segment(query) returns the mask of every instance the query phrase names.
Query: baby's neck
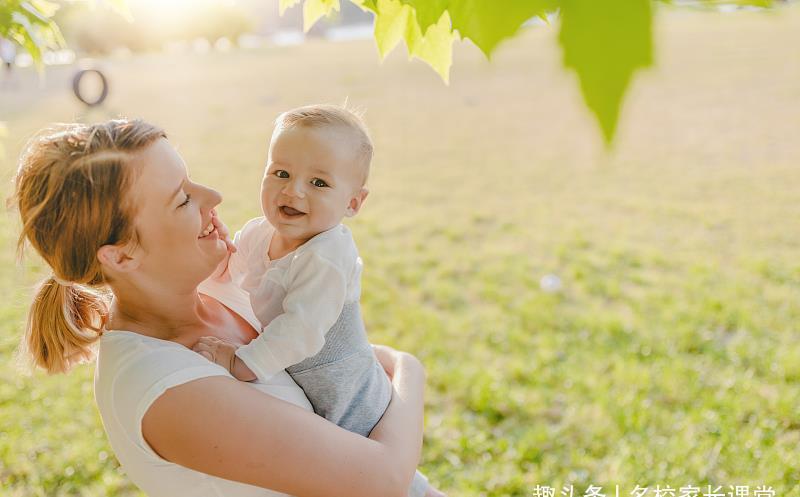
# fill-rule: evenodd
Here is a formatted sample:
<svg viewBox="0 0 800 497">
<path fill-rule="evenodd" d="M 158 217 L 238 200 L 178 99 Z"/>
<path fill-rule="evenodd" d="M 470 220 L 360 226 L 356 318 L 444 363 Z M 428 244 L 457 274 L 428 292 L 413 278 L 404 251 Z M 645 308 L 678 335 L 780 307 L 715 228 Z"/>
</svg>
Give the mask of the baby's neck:
<svg viewBox="0 0 800 497">
<path fill-rule="evenodd" d="M 295 250 L 309 240 L 311 238 L 305 239 L 298 239 L 286 237 L 276 230 L 271 239 L 268 249 L 268 256 L 270 260 L 276 260 L 285 256 Z"/>
<path fill-rule="evenodd" d="M 277 260 L 296 250 L 301 246 L 319 234 L 334 228 L 336 224 L 327 229 L 306 238 L 294 238 L 283 235 L 279 230 L 275 229 L 270 241 L 267 253 L 269 260 Z"/>
</svg>

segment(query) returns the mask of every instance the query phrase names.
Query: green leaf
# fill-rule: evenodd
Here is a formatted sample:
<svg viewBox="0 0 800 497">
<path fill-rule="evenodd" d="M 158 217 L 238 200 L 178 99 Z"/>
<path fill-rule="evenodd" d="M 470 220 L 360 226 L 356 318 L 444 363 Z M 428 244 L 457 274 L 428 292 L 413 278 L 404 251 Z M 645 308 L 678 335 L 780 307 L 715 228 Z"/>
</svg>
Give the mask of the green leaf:
<svg viewBox="0 0 800 497">
<path fill-rule="evenodd" d="M 754 7 L 769 8 L 775 5 L 775 0 L 695 0 L 693 1 L 685 1 L 681 3 L 681 6 L 686 7 L 701 7 L 715 8 L 724 5 L 753 6 Z M 663 3 L 674 4 L 674 0 L 661 0 Z"/>
<path fill-rule="evenodd" d="M 503 40 L 513 36 L 526 21 L 538 16 L 546 16 L 546 12 L 557 10 L 559 1 L 555 0 L 508 0 L 501 2 L 494 0 L 450 0 L 448 8 L 453 21 L 453 29 L 457 30 L 462 37 L 470 39 L 489 57 L 498 44 Z M 594 3 L 604 3 L 598 0 Z"/>
<path fill-rule="evenodd" d="M 41 51 L 45 44 L 38 35 L 37 29 L 33 27 L 29 19 L 19 11 L 12 13 L 12 21 L 22 28 L 17 39 L 30 54 L 40 73 L 43 68 L 42 63 L 42 55 Z"/>
<path fill-rule="evenodd" d="M 378 15 L 376 17 L 374 25 L 374 36 L 381 58 L 385 58 L 399 43 L 403 38 L 408 28 L 409 22 L 409 16 L 413 9 L 395 0 L 377 0 Z"/>
<path fill-rule="evenodd" d="M 321 18 L 328 15 L 333 12 L 341 10 L 339 0 L 306 0 L 303 6 L 304 27 L 304 31 L 308 32 L 315 23 Z"/>
<path fill-rule="evenodd" d="M 50 21 L 46 15 L 38 10 L 32 3 L 24 2 L 20 4 L 20 10 L 16 13 L 21 14 L 25 16 L 29 21 L 34 22 L 41 25 L 48 25 Z M 12 16 L 13 19 L 13 13 Z"/>
<path fill-rule="evenodd" d="M 402 3 L 398 0 L 378 0 L 374 34 L 377 45 L 382 58 L 392 51 L 402 39 L 406 41 L 409 57 L 416 57 L 429 64 L 442 78 L 447 83 L 449 79 L 449 70 L 452 64 L 452 44 L 456 37 L 452 30 L 449 15 L 445 12 L 435 25 L 431 26 L 424 35 L 416 18 L 415 10 L 411 7 Z"/>
<path fill-rule="evenodd" d="M 562 0 L 559 41 L 563 49 L 563 60 L 565 67 L 576 70 L 585 101 L 599 122 L 607 145 L 611 144 L 616 128 L 623 96 L 635 71 L 652 64 L 652 14 L 650 0 Z"/>
<path fill-rule="evenodd" d="M 426 33 L 429 27 L 438 23 L 451 2 L 451 0 L 402 0 L 402 3 L 409 5 L 416 11 L 416 18 L 423 33 Z"/>
<path fill-rule="evenodd" d="M 514 35 L 525 22 L 536 16 L 546 19 L 546 14 L 558 9 L 560 0 L 505 0 L 500 4 L 495 0 L 400 0 L 405 4 L 409 5 L 416 10 L 417 19 L 423 34 L 431 26 L 437 23 L 444 12 L 449 12 L 452 22 L 452 29 L 458 31 L 461 36 L 470 39 L 489 57 L 499 42 Z"/>
<path fill-rule="evenodd" d="M 370 11 L 377 14 L 377 5 L 376 0 L 350 0 L 355 4 L 361 8 L 366 11 Z"/>
<path fill-rule="evenodd" d="M 415 17 L 409 16 L 409 21 L 411 25 L 406 37 L 406 41 L 409 48 L 409 54 L 422 60 L 431 66 L 442 78 L 446 84 L 449 84 L 449 73 L 452 62 L 452 46 L 457 36 L 453 32 L 449 15 L 446 11 L 441 17 L 438 23 L 429 27 L 423 36 Z"/>
</svg>

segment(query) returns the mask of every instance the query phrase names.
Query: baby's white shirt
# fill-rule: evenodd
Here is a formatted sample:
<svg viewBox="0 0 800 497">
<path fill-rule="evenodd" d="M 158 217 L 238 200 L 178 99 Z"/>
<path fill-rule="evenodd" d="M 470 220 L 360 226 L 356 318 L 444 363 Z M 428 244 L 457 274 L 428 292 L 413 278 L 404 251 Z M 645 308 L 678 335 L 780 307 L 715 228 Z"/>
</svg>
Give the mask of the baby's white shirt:
<svg viewBox="0 0 800 497">
<path fill-rule="evenodd" d="M 270 260 L 268 254 L 269 245 L 275 230 L 263 216 L 250 220 L 234 237 L 233 243 L 238 250 L 230 256 L 228 268 L 233 282 L 248 292 L 253 310 L 262 325 L 260 336 L 238 349 L 236 353 L 262 382 L 282 370 L 318 353 L 325 343 L 325 335 L 337 320 L 345 304 L 360 300 L 360 279 L 363 266 L 350 230 L 341 224 L 315 236 L 292 252 L 277 260 Z"/>
</svg>

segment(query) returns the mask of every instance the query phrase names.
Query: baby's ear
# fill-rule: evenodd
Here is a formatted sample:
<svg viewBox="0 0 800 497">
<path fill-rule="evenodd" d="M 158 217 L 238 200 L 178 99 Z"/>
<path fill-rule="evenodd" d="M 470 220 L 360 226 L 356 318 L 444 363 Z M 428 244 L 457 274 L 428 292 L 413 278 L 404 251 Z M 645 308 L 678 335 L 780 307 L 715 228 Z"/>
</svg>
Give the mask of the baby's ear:
<svg viewBox="0 0 800 497">
<path fill-rule="evenodd" d="M 350 200 L 347 208 L 345 212 L 345 217 L 352 217 L 356 215 L 359 211 L 370 191 L 365 187 L 361 187 L 361 188 Z"/>
</svg>

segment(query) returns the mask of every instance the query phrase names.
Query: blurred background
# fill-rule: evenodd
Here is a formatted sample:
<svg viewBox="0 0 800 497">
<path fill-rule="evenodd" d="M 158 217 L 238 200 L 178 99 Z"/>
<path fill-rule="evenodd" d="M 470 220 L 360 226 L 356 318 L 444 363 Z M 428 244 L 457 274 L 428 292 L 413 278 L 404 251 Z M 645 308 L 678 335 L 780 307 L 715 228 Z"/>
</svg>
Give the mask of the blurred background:
<svg viewBox="0 0 800 497">
<path fill-rule="evenodd" d="M 21 51 L 0 77 L 2 194 L 8 197 L 19 151 L 33 133 L 52 122 L 95 122 L 119 116 L 140 117 L 163 126 L 186 161 L 194 180 L 216 187 L 225 197 L 219 213 L 233 230 L 259 214 L 258 190 L 273 121 L 282 110 L 315 102 L 344 103 L 363 110 L 376 147 L 368 203 L 350 224 L 365 264 L 362 302 L 371 340 L 414 352 L 427 366 L 426 425 L 421 470 L 450 495 L 533 496 L 538 484 L 583 494 L 589 485 L 602 486 L 605 495 L 629 495 L 635 486 L 659 487 L 717 486 L 737 497 L 800 496 L 798 461 L 800 438 L 800 231 L 800 8 L 794 3 L 769 11 L 734 8 L 699 11 L 657 4 L 654 66 L 634 77 L 612 149 L 606 150 L 594 119 L 583 104 L 577 79 L 562 68 L 556 25 L 533 21 L 496 51 L 490 63 L 471 43 L 456 43 L 449 86 L 425 64 L 409 60 L 401 47 L 381 62 L 372 37 L 372 18 L 345 1 L 340 14 L 303 33 L 299 6 L 279 17 L 277 1 L 129 0 L 133 22 L 99 5 L 65 3 L 56 15 L 70 49 L 45 54 L 46 70 L 40 76 Z M 63 376 L 23 373 L 15 357 L 34 283 L 49 272 L 32 253 L 19 265 L 14 258 L 19 219 L 11 210 L 0 221 L 0 496 L 140 496 L 117 462 L 107 442 L 92 397 L 92 363 Z M 108 96 L 100 106 L 86 107 L 73 94 L 73 77 L 80 68 L 99 68 L 107 78 Z M 100 80 L 88 74 L 80 90 L 91 97 L 100 91 Z M 735 494 L 734 485 L 749 486 L 748 495 Z"/>
</svg>

